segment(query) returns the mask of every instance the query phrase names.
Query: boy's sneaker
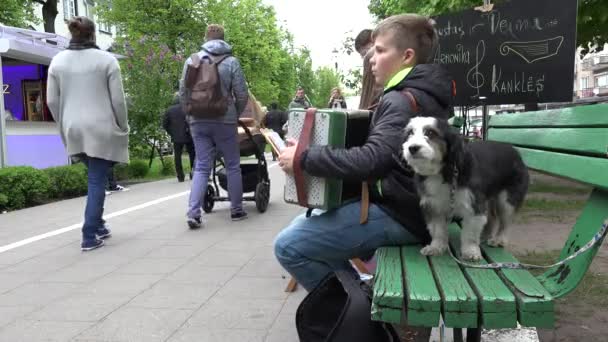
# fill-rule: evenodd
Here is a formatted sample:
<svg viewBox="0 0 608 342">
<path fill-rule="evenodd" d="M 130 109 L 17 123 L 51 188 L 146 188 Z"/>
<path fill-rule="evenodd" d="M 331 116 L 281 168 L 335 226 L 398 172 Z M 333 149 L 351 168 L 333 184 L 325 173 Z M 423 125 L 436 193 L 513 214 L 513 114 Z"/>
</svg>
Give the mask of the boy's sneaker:
<svg viewBox="0 0 608 342">
<path fill-rule="evenodd" d="M 106 239 L 112 237 L 111 230 L 105 227 L 98 230 L 97 230 L 96 234 L 98 239 Z"/>
<path fill-rule="evenodd" d="M 196 218 L 188 218 L 187 223 L 190 229 L 198 229 L 202 227 L 202 221 L 200 217 Z"/>
<path fill-rule="evenodd" d="M 99 239 L 95 239 L 95 240 L 86 241 L 82 242 L 81 247 L 81 249 L 83 252 L 90 251 L 103 246 L 104 245 L 104 241 Z"/>
<path fill-rule="evenodd" d="M 231 214 L 231 217 L 232 221 L 240 221 L 246 219 L 248 216 L 246 212 L 242 211 L 239 212 Z"/>
</svg>

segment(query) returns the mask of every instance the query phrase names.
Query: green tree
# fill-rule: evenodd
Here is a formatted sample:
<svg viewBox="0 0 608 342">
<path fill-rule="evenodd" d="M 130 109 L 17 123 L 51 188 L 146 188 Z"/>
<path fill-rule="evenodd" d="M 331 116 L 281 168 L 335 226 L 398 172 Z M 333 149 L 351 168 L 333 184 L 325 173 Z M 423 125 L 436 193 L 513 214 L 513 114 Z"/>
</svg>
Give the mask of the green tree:
<svg viewBox="0 0 608 342">
<path fill-rule="evenodd" d="M 33 0 L 1 0 L 0 9 L 0 23 L 9 26 L 19 27 L 23 28 L 27 27 L 29 23 L 35 22 L 35 19 L 33 5 Z"/>
<path fill-rule="evenodd" d="M 608 41 L 608 1 L 604 0 L 579 0 L 577 23 L 577 45 L 583 48 L 582 54 L 590 52 L 602 51 L 604 46 Z M 385 18 L 391 15 L 402 13 L 417 13 L 431 16 L 475 7 L 483 3 L 481 0 L 456 0 L 442 1 L 436 0 L 428 1 L 406 0 L 371 0 L 368 8 L 372 14 L 381 19 Z M 498 4 L 501 1 L 493 1 Z"/>
<path fill-rule="evenodd" d="M 302 87 L 305 91 L 307 96 L 312 103 L 316 97 L 317 82 L 314 71 L 312 65 L 312 61 L 309 48 L 303 47 L 298 52 L 294 57 L 295 67 L 295 71 L 297 83 L 297 87 Z M 291 96 L 292 98 L 295 94 L 296 89 L 295 88 L 291 90 Z"/>
<path fill-rule="evenodd" d="M 313 101 L 313 105 L 318 108 L 326 108 L 331 94 L 331 90 L 336 87 L 340 87 L 340 77 L 337 72 L 333 69 L 329 67 L 322 67 L 316 70 L 315 75 L 317 86 L 315 90 L 316 95 L 314 99 L 310 99 Z"/>
</svg>

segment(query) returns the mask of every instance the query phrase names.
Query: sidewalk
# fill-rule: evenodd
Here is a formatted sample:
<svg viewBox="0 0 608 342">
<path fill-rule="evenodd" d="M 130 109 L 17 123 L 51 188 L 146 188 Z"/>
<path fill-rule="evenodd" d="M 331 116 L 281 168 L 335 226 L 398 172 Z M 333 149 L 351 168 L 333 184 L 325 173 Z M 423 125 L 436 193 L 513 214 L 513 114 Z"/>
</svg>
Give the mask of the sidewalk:
<svg viewBox="0 0 608 342">
<path fill-rule="evenodd" d="M 283 291 L 290 278 L 274 258 L 272 247 L 274 236 L 302 209 L 282 202 L 283 178 L 278 167 L 271 167 L 271 202 L 266 213 L 258 214 L 252 201 L 245 204 L 251 218 L 245 221 L 230 222 L 228 202 L 217 203 L 213 213 L 205 217 L 207 227 L 191 232 L 184 223 L 188 184 L 170 180 L 132 186 L 129 192 L 113 194 L 107 198 L 106 215 L 172 195 L 185 193 L 178 197 L 109 219 L 113 234 L 104 248 L 87 253 L 80 252 L 80 230 L 76 229 L 0 253 L 0 341 L 275 341 L 298 341 L 295 329 L 295 310 L 306 292 L 301 289 L 290 295 Z M 0 249 L 12 243 L 77 224 L 82 220 L 84 198 L 79 198 L 0 215 Z"/>
</svg>

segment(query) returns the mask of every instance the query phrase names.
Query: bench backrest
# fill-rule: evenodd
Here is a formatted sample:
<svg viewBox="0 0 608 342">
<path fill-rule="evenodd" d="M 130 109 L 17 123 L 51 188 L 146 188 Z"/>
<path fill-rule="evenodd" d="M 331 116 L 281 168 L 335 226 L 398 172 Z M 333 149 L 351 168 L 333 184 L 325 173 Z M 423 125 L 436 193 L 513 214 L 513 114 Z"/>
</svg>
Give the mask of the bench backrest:
<svg viewBox="0 0 608 342">
<path fill-rule="evenodd" d="M 591 185 L 594 189 L 575 225 L 560 255 L 560 260 L 572 254 L 589 241 L 597 232 L 608 215 L 608 104 L 592 105 L 516 114 L 493 115 L 489 122 L 488 139 L 513 144 L 519 151 L 528 168 Z M 563 296 L 573 290 L 583 277 L 598 249 L 599 245 L 558 268 L 547 270 L 539 279 L 548 290 L 556 297 Z"/>
<path fill-rule="evenodd" d="M 608 104 L 593 105 L 574 107 L 552 110 L 515 114 L 494 115 L 490 118 L 488 136 L 489 140 L 506 142 L 517 146 L 525 162 L 530 168 L 547 173 L 571 179 L 597 187 L 608 189 L 608 157 Z"/>
</svg>

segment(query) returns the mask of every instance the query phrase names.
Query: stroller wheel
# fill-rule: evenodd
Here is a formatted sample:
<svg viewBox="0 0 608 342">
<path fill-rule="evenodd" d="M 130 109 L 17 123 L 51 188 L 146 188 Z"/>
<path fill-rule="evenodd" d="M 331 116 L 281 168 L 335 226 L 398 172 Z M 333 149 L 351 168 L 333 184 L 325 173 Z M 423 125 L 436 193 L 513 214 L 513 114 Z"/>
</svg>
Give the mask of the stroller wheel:
<svg viewBox="0 0 608 342">
<path fill-rule="evenodd" d="M 206 191 L 205 196 L 203 203 L 203 210 L 205 213 L 209 213 L 213 210 L 215 199 L 215 191 L 213 187 L 208 185 L 207 189 L 207 193 Z"/>
<path fill-rule="evenodd" d="M 255 202 L 257 210 L 261 213 L 264 213 L 267 209 L 269 201 L 270 191 L 270 183 L 266 182 L 261 182 L 257 184 L 255 192 Z"/>
</svg>

